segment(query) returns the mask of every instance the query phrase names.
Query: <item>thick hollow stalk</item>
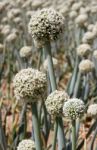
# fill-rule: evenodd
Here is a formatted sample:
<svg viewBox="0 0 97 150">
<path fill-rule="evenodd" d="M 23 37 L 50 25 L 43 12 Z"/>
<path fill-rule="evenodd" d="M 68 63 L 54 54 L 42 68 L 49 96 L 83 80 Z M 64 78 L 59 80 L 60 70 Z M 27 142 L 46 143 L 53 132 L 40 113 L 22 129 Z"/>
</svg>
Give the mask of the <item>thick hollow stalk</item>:
<svg viewBox="0 0 97 150">
<path fill-rule="evenodd" d="M 58 117 L 58 150 L 65 150 L 66 148 L 66 142 L 64 133 L 64 129 L 63 122 L 61 117 Z"/>
<path fill-rule="evenodd" d="M 43 102 L 43 108 L 44 120 L 44 124 L 43 129 L 45 137 L 46 145 L 48 140 L 50 129 L 50 122 L 48 121 L 50 121 L 48 116 L 46 108 Z"/>
<path fill-rule="evenodd" d="M 44 46 L 44 50 L 46 51 L 46 54 L 48 62 L 48 69 L 50 80 L 52 91 L 56 90 L 57 88 L 57 86 L 55 76 L 53 65 L 52 57 L 51 50 L 51 46 L 49 42 Z M 64 149 L 65 145 L 65 140 L 64 131 L 62 119 L 60 116 L 58 119 L 58 150 L 60 150 Z"/>
<path fill-rule="evenodd" d="M 93 60 L 95 65 L 95 70 L 96 76 L 97 78 L 97 61 L 95 57 Z"/>
<path fill-rule="evenodd" d="M 58 124 L 58 119 L 57 116 L 55 121 L 54 128 L 54 137 L 53 141 L 52 150 L 56 150 L 56 146 L 57 136 Z"/>
<path fill-rule="evenodd" d="M 20 124 L 20 128 L 19 129 L 21 132 L 20 135 L 21 133 L 20 137 L 21 139 L 25 138 L 26 132 L 26 112 L 27 104 L 25 103 L 23 107 L 23 109 L 21 113 Z M 21 130 L 21 129 L 22 129 L 23 130 Z"/>
<path fill-rule="evenodd" d="M 89 89 L 90 91 L 89 84 L 89 74 L 87 74 L 86 76 L 85 74 L 84 83 L 84 92 L 83 99 L 86 104 L 88 99 L 89 93 Z"/>
<path fill-rule="evenodd" d="M 14 51 L 16 59 L 17 61 L 18 59 L 19 69 L 18 67 L 19 70 L 25 67 L 24 66 L 24 65 L 22 61 L 21 60 L 19 53 L 17 49 L 14 50 Z"/>
<path fill-rule="evenodd" d="M 79 97 L 80 92 L 79 94 L 81 83 L 81 72 L 78 72 L 77 79 L 75 85 L 73 96 L 74 97 Z M 76 137 L 78 137 L 79 133 L 80 123 L 78 119 L 76 122 Z"/>
<path fill-rule="evenodd" d="M 72 120 L 72 150 L 76 150 L 76 120 Z"/>
<path fill-rule="evenodd" d="M 42 48 L 41 48 L 37 51 L 39 51 L 39 57 L 37 65 L 37 69 L 41 70 L 40 69 L 40 67 L 42 59 Z"/>
<path fill-rule="evenodd" d="M 78 74 L 75 86 L 74 91 L 73 97 L 78 97 L 79 93 L 78 91 L 79 91 L 81 79 L 81 73 L 79 71 Z"/>
<path fill-rule="evenodd" d="M 35 140 L 36 150 L 42 150 L 41 136 L 39 126 L 38 119 L 37 108 L 36 103 L 33 103 L 32 106 L 32 115 L 33 119 L 32 117 L 33 121 L 33 125 L 34 131 Z"/>
<path fill-rule="evenodd" d="M 23 58 L 24 68 L 28 68 L 29 64 L 27 58 Z"/>
<path fill-rule="evenodd" d="M 78 69 L 79 59 L 77 55 L 76 56 L 76 60 L 74 69 L 71 80 L 69 91 L 69 92 L 70 97 L 73 93 L 76 80 Z"/>
<path fill-rule="evenodd" d="M 52 91 L 56 90 L 57 86 L 56 83 L 54 70 L 53 65 L 52 57 L 51 52 L 51 48 L 50 43 L 47 43 L 44 48 L 45 52 L 46 51 L 48 63 L 48 68 L 50 80 L 52 89 Z"/>
</svg>

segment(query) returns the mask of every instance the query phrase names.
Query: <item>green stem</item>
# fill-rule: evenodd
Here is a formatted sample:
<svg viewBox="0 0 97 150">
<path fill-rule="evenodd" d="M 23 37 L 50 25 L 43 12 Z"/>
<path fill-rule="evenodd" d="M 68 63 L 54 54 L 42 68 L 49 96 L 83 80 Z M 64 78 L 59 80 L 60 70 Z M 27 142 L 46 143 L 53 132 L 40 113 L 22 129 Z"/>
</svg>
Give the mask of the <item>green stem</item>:
<svg viewBox="0 0 97 150">
<path fill-rule="evenodd" d="M 11 58 L 10 60 L 11 56 L 10 56 L 12 52 L 11 50 L 11 52 L 7 51 L 8 58 L 7 62 L 8 66 L 8 78 L 7 81 L 8 79 L 7 83 L 8 81 L 7 89 L 8 91 L 7 96 L 9 100 L 10 98 L 10 88 L 11 76 Z"/>
<path fill-rule="evenodd" d="M 76 150 L 76 120 L 72 120 L 72 150 Z"/>
<path fill-rule="evenodd" d="M 51 50 L 51 46 L 49 42 L 45 44 L 47 45 L 44 46 L 44 51 L 46 51 L 46 54 L 48 62 L 48 69 L 50 80 L 52 91 L 54 91 L 58 88 L 57 87 L 55 76 L 53 64 Z M 58 150 L 60 150 L 64 149 L 66 145 L 65 144 L 65 140 L 64 131 L 62 119 L 61 117 L 58 117 Z"/>
<path fill-rule="evenodd" d="M 48 68 L 50 80 L 51 85 L 52 89 L 52 91 L 56 90 L 57 86 L 55 78 L 55 75 L 53 65 L 52 57 L 51 52 L 51 48 L 50 43 L 47 43 L 44 48 L 45 52 L 46 51 L 48 63 Z"/>
<path fill-rule="evenodd" d="M 85 74 L 84 83 L 84 92 L 83 99 L 86 105 L 88 99 L 89 93 L 89 74 L 87 74 L 86 76 Z"/>
<path fill-rule="evenodd" d="M 64 133 L 64 129 L 63 122 L 61 117 L 58 117 L 58 150 L 65 150 L 66 148 L 66 143 L 65 145 L 66 141 Z"/>
<path fill-rule="evenodd" d="M 79 92 L 78 92 L 80 87 L 81 79 L 81 73 L 79 71 L 77 77 L 74 90 L 73 97 L 78 97 Z"/>
<path fill-rule="evenodd" d="M 32 106 L 32 112 L 33 122 L 33 126 L 34 130 L 35 140 L 36 150 L 42 150 L 41 136 L 39 126 L 38 119 L 37 108 L 36 103 L 33 103 Z"/>
<path fill-rule="evenodd" d="M 22 110 L 21 115 L 20 122 L 20 126 L 19 130 L 21 131 L 20 138 L 20 140 L 24 139 L 26 135 L 26 112 L 27 104 L 25 103 Z M 20 130 L 21 129 L 23 130 Z"/>
<path fill-rule="evenodd" d="M 44 120 L 44 124 L 43 128 L 45 136 L 45 139 L 46 143 L 47 143 L 50 130 L 50 125 L 49 121 L 47 117 L 48 113 L 47 115 L 47 112 L 46 108 L 43 102 L 43 108 Z"/>
<path fill-rule="evenodd" d="M 28 65 L 28 61 L 27 58 L 23 58 L 24 68 L 26 68 L 30 65 Z"/>
<path fill-rule="evenodd" d="M 56 146 L 57 136 L 58 124 L 58 119 L 57 116 L 55 121 L 54 128 L 54 137 L 53 141 L 52 150 L 56 150 Z"/>
<path fill-rule="evenodd" d="M 69 95 L 72 96 L 74 91 L 74 88 L 76 81 L 78 70 L 79 58 L 76 54 L 76 58 L 74 70 L 71 78 L 70 86 L 69 91 Z"/>
<path fill-rule="evenodd" d="M 41 70 L 40 69 L 41 62 L 42 56 L 42 49 L 40 47 L 39 52 L 39 57 L 37 65 L 37 69 Z"/>
</svg>

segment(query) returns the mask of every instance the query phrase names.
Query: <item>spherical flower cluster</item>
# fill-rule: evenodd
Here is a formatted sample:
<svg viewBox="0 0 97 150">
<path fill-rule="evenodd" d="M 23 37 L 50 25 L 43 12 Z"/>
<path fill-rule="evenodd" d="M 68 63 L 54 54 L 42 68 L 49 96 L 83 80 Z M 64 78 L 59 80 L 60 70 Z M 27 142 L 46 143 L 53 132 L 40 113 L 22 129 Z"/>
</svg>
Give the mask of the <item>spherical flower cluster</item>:
<svg viewBox="0 0 97 150">
<path fill-rule="evenodd" d="M 13 42 L 14 43 L 16 41 L 17 37 L 18 36 L 14 33 L 9 34 L 6 38 L 6 41 L 9 42 Z"/>
<path fill-rule="evenodd" d="M 20 51 L 20 56 L 23 58 L 27 58 L 31 56 L 32 52 L 32 47 L 28 46 L 25 46 L 21 48 Z"/>
<path fill-rule="evenodd" d="M 83 101 L 79 99 L 75 98 L 71 98 L 73 99 L 70 99 L 66 102 L 64 103 L 63 108 L 63 115 L 68 118 L 72 120 L 74 120 L 81 117 L 85 111 L 85 106 Z"/>
<path fill-rule="evenodd" d="M 33 141 L 29 139 L 24 139 L 26 140 L 22 140 L 19 144 L 17 148 L 17 150 L 35 150 L 36 148 L 35 149 L 35 145 L 34 141 Z"/>
<path fill-rule="evenodd" d="M 81 1 L 73 4 L 71 9 L 75 11 L 78 11 L 82 5 L 82 2 Z"/>
<path fill-rule="evenodd" d="M 56 90 L 50 94 L 47 98 L 45 102 L 48 113 L 53 116 L 58 116 L 62 114 L 62 111 L 63 103 L 68 100 L 69 96 L 68 95 L 65 91 L 60 91 Z"/>
<path fill-rule="evenodd" d="M 84 25 L 85 22 L 87 22 L 88 18 L 87 14 L 82 14 L 78 16 L 75 21 L 77 24 L 81 26 Z"/>
<path fill-rule="evenodd" d="M 8 19 L 9 18 L 6 17 L 2 18 L 1 23 L 3 24 L 7 24 L 8 23 Z"/>
<path fill-rule="evenodd" d="M 94 26 L 94 24 L 89 24 L 88 27 L 88 31 L 92 32 L 91 31 L 93 30 Z"/>
<path fill-rule="evenodd" d="M 10 25 L 7 25 L 3 26 L 3 27 L 1 31 L 1 35 L 2 33 L 5 37 L 6 36 L 10 33 L 11 27 L 10 29 Z"/>
<path fill-rule="evenodd" d="M 97 116 L 97 104 L 91 104 L 88 108 L 87 113 L 92 116 L 95 117 Z"/>
<path fill-rule="evenodd" d="M 97 36 L 97 24 L 96 24 L 93 29 L 93 33 L 96 38 Z"/>
<path fill-rule="evenodd" d="M 31 34 L 34 40 L 41 42 L 39 41 L 41 41 L 45 43 L 47 41 L 51 40 L 55 40 L 59 37 L 60 33 L 62 33 L 64 29 L 64 18 L 61 14 L 57 12 L 53 9 L 52 8 L 46 9 L 45 8 L 43 9 L 38 11 L 33 15 L 32 16 L 29 23 L 28 27 L 29 31 Z"/>
<path fill-rule="evenodd" d="M 93 56 L 96 60 L 97 58 L 97 51 L 96 49 L 93 53 Z"/>
<path fill-rule="evenodd" d="M 91 46 L 88 44 L 82 44 L 78 46 L 77 49 L 77 54 L 82 57 L 84 56 L 88 56 L 91 52 Z"/>
<path fill-rule="evenodd" d="M 89 31 L 85 33 L 82 39 L 82 42 L 85 43 L 92 43 L 95 37 L 95 34 L 92 32 Z"/>
<path fill-rule="evenodd" d="M 21 10 L 17 8 L 15 9 L 16 8 L 11 8 L 10 11 L 9 10 L 7 15 L 10 20 L 12 20 L 12 19 L 21 15 Z"/>
<path fill-rule="evenodd" d="M 89 13 L 90 13 L 91 9 L 90 6 L 87 5 L 85 8 L 86 12 Z"/>
<path fill-rule="evenodd" d="M 88 59 L 84 60 L 82 60 L 79 65 L 79 69 L 81 73 L 88 73 L 93 71 L 94 67 L 94 65 L 92 61 Z"/>
<path fill-rule="evenodd" d="M 28 69 L 22 69 L 19 73 L 18 72 L 15 76 L 13 81 L 14 93 L 17 100 L 22 100 L 22 101 L 31 103 L 32 102 L 36 102 L 36 101 L 45 99 L 47 88 L 47 84 L 46 75 L 43 73 L 37 70 L 30 68 L 26 68 Z"/>
<path fill-rule="evenodd" d="M 32 7 L 33 9 L 37 9 L 38 8 L 43 6 L 41 5 L 45 2 L 42 1 L 36 0 L 32 2 Z"/>
<path fill-rule="evenodd" d="M 82 6 L 79 11 L 79 14 L 86 14 L 87 12 L 86 8 Z"/>
<path fill-rule="evenodd" d="M 77 17 L 77 12 L 76 11 L 72 11 L 69 13 L 69 17 L 72 19 L 73 19 Z"/>
<path fill-rule="evenodd" d="M 97 13 L 97 6 L 97 5 L 95 3 L 96 6 L 92 6 L 91 9 L 92 16 L 93 15 Z"/>
<path fill-rule="evenodd" d="M 0 53 L 2 53 L 4 49 L 4 45 L 0 43 Z"/>
<path fill-rule="evenodd" d="M 13 20 L 14 23 L 18 24 L 22 23 L 22 18 L 20 17 L 15 17 Z"/>
</svg>

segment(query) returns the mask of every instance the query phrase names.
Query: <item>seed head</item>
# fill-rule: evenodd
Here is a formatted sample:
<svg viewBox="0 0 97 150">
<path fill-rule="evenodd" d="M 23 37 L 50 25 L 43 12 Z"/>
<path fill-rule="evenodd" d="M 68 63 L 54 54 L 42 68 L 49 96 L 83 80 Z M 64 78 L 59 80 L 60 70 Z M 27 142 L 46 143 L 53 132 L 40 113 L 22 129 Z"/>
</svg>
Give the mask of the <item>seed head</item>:
<svg viewBox="0 0 97 150">
<path fill-rule="evenodd" d="M 72 11 L 69 13 L 69 17 L 72 19 L 73 19 L 77 17 L 77 12 L 76 11 Z"/>
<path fill-rule="evenodd" d="M 35 150 L 36 148 L 35 149 L 35 145 L 34 141 L 33 141 L 29 139 L 24 139 L 26 140 L 22 140 L 19 144 L 17 148 L 17 150 Z"/>
<path fill-rule="evenodd" d="M 86 23 L 88 19 L 88 18 L 87 14 L 82 14 L 78 16 L 75 21 L 79 26 L 83 26 L 85 22 Z"/>
<path fill-rule="evenodd" d="M 4 45 L 0 43 L 0 53 L 2 53 L 4 49 Z"/>
<path fill-rule="evenodd" d="M 18 72 L 15 76 L 13 81 L 14 93 L 17 100 L 22 100 L 22 101 L 31 103 L 32 102 L 37 102 L 39 100 L 44 100 L 46 96 L 47 87 L 47 83 L 46 76 L 45 74 L 37 70 L 30 68 L 26 68 L 28 69 L 22 69 L 19 73 Z"/>
<path fill-rule="evenodd" d="M 28 46 L 25 46 L 21 48 L 20 51 L 20 56 L 23 58 L 29 58 L 32 54 L 32 47 Z"/>
<path fill-rule="evenodd" d="M 9 34 L 6 38 L 6 41 L 9 42 L 15 42 L 17 38 L 17 35 L 14 33 Z"/>
<path fill-rule="evenodd" d="M 53 9 L 49 8 L 50 9 L 43 9 L 38 11 L 33 15 L 32 16 L 29 23 L 28 27 L 29 31 L 31 34 L 34 40 L 45 44 L 45 42 L 52 40 L 56 40 L 63 31 L 64 27 L 64 18 L 61 14 L 57 12 Z"/>
<path fill-rule="evenodd" d="M 97 36 L 97 24 L 96 24 L 93 29 L 93 33 L 95 36 L 96 38 Z"/>
<path fill-rule="evenodd" d="M 68 118 L 72 120 L 74 120 L 81 117 L 85 111 L 85 106 L 82 100 L 75 98 L 71 98 L 73 99 L 70 99 L 66 102 L 64 103 L 63 108 L 63 115 Z"/>
<path fill-rule="evenodd" d="M 88 27 L 88 31 L 92 32 L 94 27 L 94 24 L 89 24 Z"/>
<path fill-rule="evenodd" d="M 75 11 L 78 11 L 82 5 L 82 2 L 81 1 L 73 4 L 71 9 Z"/>
<path fill-rule="evenodd" d="M 1 23 L 6 24 L 8 23 L 8 18 L 7 17 L 3 17 L 1 21 Z"/>
<path fill-rule="evenodd" d="M 11 25 L 7 25 L 3 26 L 1 33 L 5 36 L 9 34 L 11 29 L 10 26 Z"/>
<path fill-rule="evenodd" d="M 84 73 L 88 73 L 93 71 L 94 67 L 94 65 L 92 61 L 88 59 L 84 60 L 82 60 L 79 65 L 79 68 L 80 72 Z"/>
<path fill-rule="evenodd" d="M 84 56 L 88 56 L 91 52 L 91 46 L 88 44 L 82 44 L 78 46 L 77 49 L 77 54 L 82 57 Z"/>
<path fill-rule="evenodd" d="M 87 113 L 92 116 L 95 117 L 97 116 L 97 104 L 91 104 L 88 108 Z"/>
<path fill-rule="evenodd" d="M 47 98 L 45 102 L 48 113 L 53 116 L 58 116 L 62 114 L 62 107 L 64 102 L 68 100 L 69 96 L 68 95 L 65 91 L 61 91 L 55 90 L 57 91 L 52 92 Z"/>
<path fill-rule="evenodd" d="M 95 34 L 92 32 L 89 31 L 85 33 L 82 39 L 82 42 L 85 43 L 92 43 L 95 37 Z"/>
<path fill-rule="evenodd" d="M 97 51 L 96 49 L 93 53 L 93 56 L 96 60 L 97 58 Z"/>
<path fill-rule="evenodd" d="M 18 24 L 22 23 L 22 18 L 20 17 L 14 17 L 13 20 L 14 23 Z"/>
</svg>

